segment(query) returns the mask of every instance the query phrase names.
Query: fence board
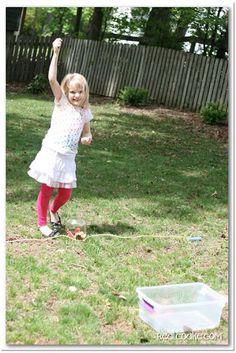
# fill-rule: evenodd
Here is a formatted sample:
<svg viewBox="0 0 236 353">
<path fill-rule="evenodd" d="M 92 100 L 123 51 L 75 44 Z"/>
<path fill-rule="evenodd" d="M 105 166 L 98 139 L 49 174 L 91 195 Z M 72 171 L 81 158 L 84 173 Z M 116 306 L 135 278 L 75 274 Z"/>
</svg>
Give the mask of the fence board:
<svg viewBox="0 0 236 353">
<path fill-rule="evenodd" d="M 30 69 L 31 67 L 30 71 L 28 67 L 25 71 L 27 73 L 25 74 L 24 79 L 25 82 L 29 82 L 30 80 L 30 73 L 32 69 L 32 56 L 34 45 L 33 46 L 34 41 L 33 38 L 30 38 L 28 46 L 28 54 L 27 58 L 29 65 Z"/>
<path fill-rule="evenodd" d="M 91 93 L 113 97 L 117 96 L 121 88 L 125 86 L 142 87 L 148 90 L 150 98 L 157 103 L 172 107 L 197 111 L 208 102 L 221 102 L 228 106 L 228 64 L 227 60 L 206 57 L 165 48 L 130 45 L 68 38 L 64 38 L 58 64 L 58 80 L 60 81 L 67 72 L 79 72 L 87 78 Z M 30 82 L 37 73 L 47 74 L 52 54 L 52 38 L 24 38 L 19 36 L 17 40 L 12 36 L 7 36 L 6 57 L 6 82 Z"/>
<path fill-rule="evenodd" d="M 170 61 L 169 66 L 169 71 L 166 84 L 165 99 L 165 105 L 170 106 L 170 101 L 171 97 L 172 87 L 174 83 L 174 73 L 176 62 L 176 51 L 172 50 L 171 53 Z"/>
<path fill-rule="evenodd" d="M 155 63 L 153 67 L 153 74 L 150 83 L 150 96 L 153 101 L 157 101 L 157 88 L 160 83 L 159 80 L 159 74 L 161 66 L 162 54 L 163 53 L 162 48 L 158 47 L 155 47 L 154 50 L 154 57 Z"/>
<path fill-rule="evenodd" d="M 226 106 L 227 108 L 228 106 L 228 64 L 226 68 L 226 73 L 224 77 L 224 82 L 222 88 L 222 92 L 220 100 L 222 104 Z"/>
<path fill-rule="evenodd" d="M 119 49 L 118 45 L 111 47 L 106 43 L 106 52 L 105 50 L 106 55 L 104 58 L 104 63 L 102 69 L 103 69 L 100 74 L 100 78 L 102 90 L 102 94 L 105 96 L 114 96 L 113 90 L 115 89 L 116 81 L 116 76 L 115 69 L 117 65 L 117 62 L 119 53 Z"/>
<path fill-rule="evenodd" d="M 88 67 L 88 69 L 86 78 L 90 87 L 91 87 L 91 83 L 93 80 L 93 69 L 95 66 L 94 58 L 96 58 L 97 42 L 96 42 L 91 46 L 90 51 L 87 65 Z M 77 39 L 73 40 L 76 41 L 76 40 Z"/>
<path fill-rule="evenodd" d="M 179 66 L 181 62 L 181 52 L 179 51 L 175 51 L 175 55 L 173 64 L 173 68 L 172 81 L 169 92 L 168 93 L 169 99 L 167 103 L 169 107 L 174 106 L 174 98 L 176 93 L 175 93 L 177 81 L 178 76 L 179 72 Z"/>
<path fill-rule="evenodd" d="M 130 48 L 129 53 L 130 55 L 128 57 L 127 66 L 127 70 L 128 74 L 125 80 L 126 84 L 123 85 L 126 86 L 131 86 L 132 84 L 132 77 L 133 75 L 131 70 L 130 69 L 130 65 L 132 64 L 129 64 L 133 61 L 135 50 L 135 45 L 132 45 Z"/>
<path fill-rule="evenodd" d="M 159 82 L 158 88 L 159 88 L 158 92 L 159 102 L 160 104 L 164 104 L 163 100 L 162 99 L 163 92 L 165 85 L 166 81 L 165 83 L 166 76 L 168 72 L 169 66 L 168 68 L 169 50 L 165 50 L 165 48 L 164 47 L 163 53 L 163 57 L 161 69 L 160 73 Z"/>
<path fill-rule="evenodd" d="M 183 88 L 182 95 L 180 103 L 180 108 L 182 109 L 187 106 L 188 107 L 185 100 L 186 98 L 188 86 L 190 78 L 193 62 L 193 58 L 191 55 L 187 54 L 186 59 L 185 69 L 184 82 Z"/>
<path fill-rule="evenodd" d="M 73 57 L 74 49 L 73 51 L 74 47 L 74 40 L 75 39 L 71 38 L 69 40 L 68 46 L 68 50 L 69 54 L 67 60 L 67 65 L 66 72 L 71 73 L 75 72 L 74 71 L 73 69 L 72 71 L 73 59 L 74 59 Z"/>
<path fill-rule="evenodd" d="M 99 91 L 100 87 L 100 72 L 102 68 L 103 62 L 103 57 L 106 46 L 106 43 L 100 43 L 103 44 L 98 46 L 98 51 L 96 64 L 96 68 L 94 78 L 94 88 L 93 93 L 101 92 Z"/>
<path fill-rule="evenodd" d="M 13 36 L 11 36 L 7 38 L 8 40 L 7 44 L 8 44 L 6 48 L 6 78 L 9 79 L 7 78 L 11 77 L 12 66 L 11 61 L 13 56 L 15 44 L 15 37 Z"/>
<path fill-rule="evenodd" d="M 148 61 L 147 65 L 148 71 L 146 77 L 146 79 L 145 88 L 150 90 L 149 91 L 150 97 L 154 96 L 153 95 L 153 93 L 151 89 L 151 82 L 153 81 L 155 66 L 155 47 L 147 47 L 147 53 Z"/>
<path fill-rule="evenodd" d="M 169 49 L 168 62 L 167 60 L 166 66 L 167 64 L 166 75 L 164 79 L 165 82 L 162 93 L 162 97 L 161 99 L 163 103 L 163 104 L 168 105 L 170 90 L 171 90 L 171 86 L 173 82 L 173 70 L 174 56 L 175 52 L 173 50 Z"/>
<path fill-rule="evenodd" d="M 137 87 L 141 87 L 142 85 L 141 80 L 142 82 L 142 78 L 144 75 L 145 59 L 145 48 L 144 46 L 140 46 L 139 54 L 140 58 L 138 68 L 137 76 L 136 81 L 136 85 Z"/>
<path fill-rule="evenodd" d="M 31 63 L 31 68 L 29 74 L 30 76 L 29 81 L 33 78 L 36 73 L 36 64 L 35 66 L 38 49 L 39 41 L 38 37 L 35 41 L 34 46 L 33 55 Z"/>
<path fill-rule="evenodd" d="M 215 82 L 213 88 L 212 95 L 211 99 L 214 101 L 218 100 L 217 99 L 217 94 L 219 87 L 221 72 L 223 67 L 224 61 L 222 60 L 218 60 L 218 65 L 217 72 L 215 74 Z"/>
<path fill-rule="evenodd" d="M 37 53 L 36 62 L 36 70 L 37 74 L 39 72 L 41 72 L 40 66 L 40 62 L 42 58 L 42 52 L 43 48 L 42 41 L 44 39 L 40 38 L 39 45 Z"/>
<path fill-rule="evenodd" d="M 80 54 L 78 50 L 78 41 L 75 39 L 73 39 L 73 43 L 71 47 L 71 54 L 70 52 L 71 60 L 71 67 L 70 72 L 73 73 L 77 72 L 78 67 L 77 60 L 78 62 L 78 57 Z"/>
<path fill-rule="evenodd" d="M 110 95 L 111 97 L 115 97 L 117 93 L 117 83 L 119 71 L 120 62 L 121 48 L 121 44 L 117 44 L 116 47 L 116 52 L 114 53 L 115 57 L 112 61 L 113 62 L 113 66 L 112 77 L 113 77 L 112 84 L 110 90 Z"/>
<path fill-rule="evenodd" d="M 207 98 L 207 102 L 210 102 L 212 99 L 214 87 L 216 83 L 216 76 L 217 76 L 219 60 L 218 59 L 214 59 L 214 64 L 212 74 L 212 78 L 210 82 Z"/>
<path fill-rule="evenodd" d="M 205 61 L 203 77 L 201 83 L 200 91 L 198 99 L 198 108 L 200 108 L 202 104 L 203 105 L 206 103 L 204 102 L 203 104 L 203 98 L 206 82 L 207 80 L 208 70 L 210 63 L 210 59 L 208 56 L 206 59 L 205 57 Z"/>
<path fill-rule="evenodd" d="M 138 87 L 136 85 L 136 83 L 137 75 L 139 67 L 139 62 L 140 58 L 139 53 L 139 49 L 136 47 L 134 47 L 133 61 L 130 61 L 128 65 L 129 65 L 129 69 L 131 73 L 130 78 L 130 86 Z"/>
<path fill-rule="evenodd" d="M 166 72 L 165 83 L 162 93 L 162 101 L 164 105 L 168 105 L 168 99 L 169 101 L 168 93 L 170 90 L 172 84 L 173 76 L 173 69 L 174 55 L 174 50 L 170 49 L 169 50 L 169 54 L 168 59 Z"/>
<path fill-rule="evenodd" d="M 119 95 L 120 89 L 124 88 L 125 85 L 128 85 L 128 64 L 129 60 L 128 55 L 131 51 L 130 52 L 130 47 L 129 45 L 125 45 L 121 47 L 121 63 L 119 76 L 117 90 Z"/>
<path fill-rule="evenodd" d="M 125 47 L 122 45 L 120 45 L 119 50 L 119 58 L 117 68 L 117 74 L 116 83 L 115 96 L 118 96 L 121 87 L 121 83 L 123 76 L 122 71 L 123 73 L 124 68 L 125 54 Z"/>
<path fill-rule="evenodd" d="M 158 62 L 157 69 L 155 77 L 155 80 L 153 80 L 154 86 L 154 97 L 155 101 L 160 102 L 159 95 L 162 79 L 163 71 L 163 67 L 165 59 L 165 49 L 163 48 L 157 48 L 158 52 Z"/>
<path fill-rule="evenodd" d="M 99 94 L 109 96 L 110 94 L 110 90 L 111 84 L 110 80 L 111 76 L 107 74 L 109 73 L 107 72 L 111 72 L 112 67 L 111 66 L 112 57 L 115 50 L 115 48 L 113 47 L 108 46 L 107 43 L 103 43 L 102 47 L 98 46 L 99 50 L 99 59 L 98 61 L 96 70 L 97 74 L 96 78 L 97 84 L 96 88 L 94 92 L 102 92 Z M 109 58 L 111 59 L 109 62 Z"/>
<path fill-rule="evenodd" d="M 16 70 L 17 56 L 18 51 L 19 47 L 19 41 L 16 41 L 15 44 L 12 56 L 10 59 L 11 60 L 10 63 L 11 70 L 10 73 L 10 80 L 8 81 L 18 81 L 19 79 L 19 73 L 17 76 L 18 71 Z"/>
<path fill-rule="evenodd" d="M 209 58 L 209 63 L 207 75 L 205 84 L 204 89 L 203 97 L 202 101 L 203 105 L 207 104 L 209 102 L 208 98 L 208 94 L 210 85 L 212 78 L 213 70 L 215 62 L 214 61 L 212 58 Z"/>
<path fill-rule="evenodd" d="M 187 109 L 191 110 L 193 99 L 191 99 L 191 94 L 192 96 L 195 92 L 195 77 L 197 77 L 198 73 L 197 64 L 198 56 L 190 56 L 191 63 L 191 67 L 189 67 L 189 76 L 187 76 L 186 81 L 187 85 L 186 94 L 185 92 L 184 106 Z"/>
<path fill-rule="evenodd" d="M 224 87 L 224 80 L 225 82 L 225 79 L 227 84 L 228 77 L 227 73 L 228 67 L 228 63 L 225 61 L 224 60 L 222 70 L 220 72 L 220 81 L 218 87 L 216 98 L 215 102 L 221 101 L 221 97 L 223 94 L 223 89 L 224 91 L 223 85 Z"/>
<path fill-rule="evenodd" d="M 198 63 L 198 75 L 196 79 L 196 91 L 194 97 L 191 99 L 193 100 L 192 109 L 194 111 L 196 111 L 198 108 L 197 104 L 201 89 L 201 86 L 204 73 L 205 63 L 206 57 L 202 56 L 199 56 Z"/>
<path fill-rule="evenodd" d="M 181 52 L 180 51 L 180 56 L 178 65 L 177 66 L 177 72 L 176 87 L 174 93 L 173 102 L 172 106 L 174 107 L 178 107 L 180 106 L 179 102 L 181 99 L 182 92 L 181 89 L 183 88 L 181 88 L 183 80 L 183 74 L 185 63 L 185 57 L 186 57 L 185 53 Z"/>
<path fill-rule="evenodd" d="M 183 57 L 181 61 L 181 65 L 179 75 L 178 86 L 178 90 L 175 92 L 177 93 L 176 100 L 176 106 L 179 107 L 181 106 L 181 102 L 183 98 L 184 84 L 185 86 L 186 72 L 188 63 L 187 58 L 187 53 L 183 53 Z"/>
<path fill-rule="evenodd" d="M 26 50 L 27 52 L 26 45 L 26 40 L 24 39 L 22 39 L 21 47 L 20 60 L 19 58 L 20 65 L 19 72 L 20 70 L 20 75 L 19 77 L 20 81 L 24 81 L 24 72 L 26 67 L 25 67 L 24 63 L 26 60 Z"/>
<path fill-rule="evenodd" d="M 95 92 L 96 76 L 95 76 L 97 69 L 99 53 L 100 49 L 99 42 L 97 41 L 95 41 L 93 47 L 94 47 L 94 51 L 90 59 L 91 61 L 91 75 L 88 82 L 90 87 L 91 92 Z"/>
</svg>

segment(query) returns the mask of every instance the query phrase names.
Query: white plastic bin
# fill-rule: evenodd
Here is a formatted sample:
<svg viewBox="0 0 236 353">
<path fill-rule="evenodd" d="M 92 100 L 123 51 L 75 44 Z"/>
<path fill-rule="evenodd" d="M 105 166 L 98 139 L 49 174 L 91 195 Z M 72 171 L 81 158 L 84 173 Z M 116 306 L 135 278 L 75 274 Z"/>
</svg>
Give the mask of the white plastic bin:
<svg viewBox="0 0 236 353">
<path fill-rule="evenodd" d="M 222 310 L 226 302 L 226 297 L 218 293 L 203 283 L 196 282 L 196 283 L 177 284 L 148 287 L 140 287 L 136 289 L 139 299 L 139 317 L 157 331 L 163 333 L 173 333 L 189 331 L 195 331 L 214 328 L 219 326 Z"/>
</svg>

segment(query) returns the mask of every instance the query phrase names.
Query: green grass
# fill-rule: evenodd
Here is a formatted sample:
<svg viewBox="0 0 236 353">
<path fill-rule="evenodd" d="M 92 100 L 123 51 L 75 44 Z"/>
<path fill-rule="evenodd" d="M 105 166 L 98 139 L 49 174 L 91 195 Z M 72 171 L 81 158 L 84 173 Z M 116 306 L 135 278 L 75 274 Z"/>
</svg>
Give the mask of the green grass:
<svg viewBox="0 0 236 353">
<path fill-rule="evenodd" d="M 36 241 L 42 238 L 37 230 L 35 206 L 39 185 L 27 175 L 28 166 L 40 148 L 42 139 L 50 125 L 50 117 L 53 107 L 52 98 L 9 93 L 7 100 L 7 239 L 36 239 L 34 242 L 7 242 L 7 327 L 6 338 L 7 344 L 50 345 L 101 345 L 118 344 L 129 345 L 228 344 L 228 319 L 227 306 L 223 311 L 220 327 L 206 332 L 221 334 L 223 340 L 205 339 L 180 339 L 160 340 L 156 332 L 139 319 L 136 287 L 200 281 L 206 283 L 217 291 L 226 294 L 228 290 L 227 179 L 227 141 L 216 139 L 197 119 L 183 118 L 181 112 L 121 108 L 113 102 L 93 102 L 91 107 L 94 114 L 92 126 L 94 138 L 92 146 L 80 146 L 77 158 L 78 188 L 74 190 L 72 200 L 59 212 L 63 220 L 78 215 L 86 220 L 88 237 L 84 242 L 71 240 L 65 237 L 47 241 Z M 185 239 L 191 235 L 201 235 L 204 239 L 198 243 L 191 243 Z M 107 232 L 114 236 L 101 236 Z M 150 237 L 137 238 L 143 234 Z"/>
</svg>

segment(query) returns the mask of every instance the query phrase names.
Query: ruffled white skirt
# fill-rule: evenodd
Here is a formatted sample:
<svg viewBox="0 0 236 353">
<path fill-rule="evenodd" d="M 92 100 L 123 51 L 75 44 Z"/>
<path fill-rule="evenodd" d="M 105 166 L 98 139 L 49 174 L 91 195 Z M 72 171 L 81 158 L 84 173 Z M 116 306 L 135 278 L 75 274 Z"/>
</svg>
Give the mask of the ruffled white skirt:
<svg viewBox="0 0 236 353">
<path fill-rule="evenodd" d="M 38 153 L 35 158 L 30 165 L 28 175 L 40 183 L 44 183 L 49 186 L 57 188 L 76 188 L 76 170 L 75 157 L 73 154 L 72 156 L 64 155 L 60 153 L 42 146 L 41 150 Z"/>
</svg>

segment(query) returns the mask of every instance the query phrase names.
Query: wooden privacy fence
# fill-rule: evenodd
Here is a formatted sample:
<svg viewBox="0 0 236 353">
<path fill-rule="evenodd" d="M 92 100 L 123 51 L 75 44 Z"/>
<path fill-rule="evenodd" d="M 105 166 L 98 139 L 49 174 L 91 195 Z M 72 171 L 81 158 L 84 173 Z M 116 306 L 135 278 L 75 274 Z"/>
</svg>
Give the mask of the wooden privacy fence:
<svg viewBox="0 0 236 353">
<path fill-rule="evenodd" d="M 150 98 L 158 104 L 191 111 L 197 111 L 208 102 L 220 102 L 228 107 L 228 61 L 165 48 L 130 45 L 68 38 L 64 38 L 59 60 L 58 75 L 59 81 L 67 72 L 79 72 L 87 78 L 91 93 L 111 97 L 116 97 L 123 86 L 141 87 L 148 90 Z M 6 57 L 6 72 L 7 82 L 29 82 L 38 72 L 47 74 L 52 53 L 52 38 L 18 38 L 17 41 L 12 37 L 7 39 Z"/>
</svg>

